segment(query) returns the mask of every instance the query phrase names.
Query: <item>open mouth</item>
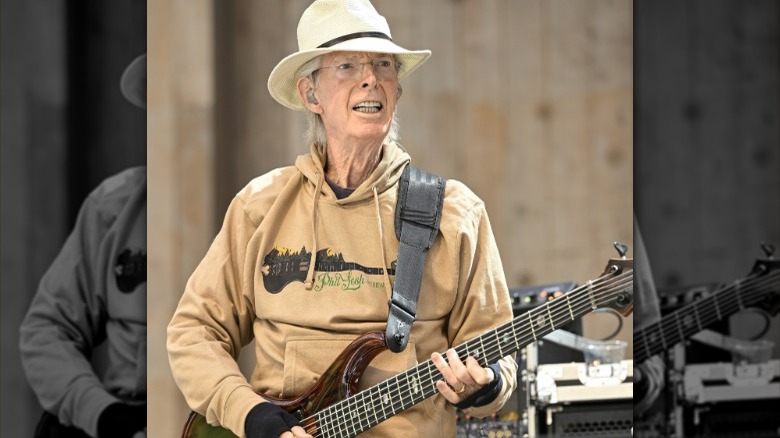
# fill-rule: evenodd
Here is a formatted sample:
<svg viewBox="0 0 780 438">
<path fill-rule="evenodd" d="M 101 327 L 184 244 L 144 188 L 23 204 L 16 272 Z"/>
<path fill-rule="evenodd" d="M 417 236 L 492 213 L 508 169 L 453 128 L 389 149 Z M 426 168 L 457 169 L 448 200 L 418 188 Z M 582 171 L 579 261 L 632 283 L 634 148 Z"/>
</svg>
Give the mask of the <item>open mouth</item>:
<svg viewBox="0 0 780 438">
<path fill-rule="evenodd" d="M 368 113 L 375 113 L 381 110 L 383 107 L 381 103 L 377 101 L 363 101 L 352 107 L 352 109 L 359 112 Z"/>
</svg>

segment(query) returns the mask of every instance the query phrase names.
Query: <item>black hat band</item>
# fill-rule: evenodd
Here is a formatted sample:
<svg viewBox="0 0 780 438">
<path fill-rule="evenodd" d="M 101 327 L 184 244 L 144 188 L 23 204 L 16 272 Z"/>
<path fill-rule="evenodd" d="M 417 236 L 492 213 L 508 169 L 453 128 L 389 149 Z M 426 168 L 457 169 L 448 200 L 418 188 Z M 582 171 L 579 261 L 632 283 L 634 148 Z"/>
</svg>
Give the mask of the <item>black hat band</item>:
<svg viewBox="0 0 780 438">
<path fill-rule="evenodd" d="M 387 35 L 381 32 L 359 32 L 342 36 L 326 42 L 318 46 L 317 48 L 326 48 L 348 40 L 367 37 L 380 38 L 392 41 L 392 39 Z"/>
</svg>

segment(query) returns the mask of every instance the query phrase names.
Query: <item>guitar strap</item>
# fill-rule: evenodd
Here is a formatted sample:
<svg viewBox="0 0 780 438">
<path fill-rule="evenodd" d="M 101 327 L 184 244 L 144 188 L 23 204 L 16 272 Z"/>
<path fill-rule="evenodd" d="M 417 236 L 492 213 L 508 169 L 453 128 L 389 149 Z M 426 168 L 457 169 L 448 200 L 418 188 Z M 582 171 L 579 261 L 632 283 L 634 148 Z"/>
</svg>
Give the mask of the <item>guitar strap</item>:
<svg viewBox="0 0 780 438">
<path fill-rule="evenodd" d="M 407 164 L 401 176 L 396 208 L 395 227 L 396 235 L 399 240 L 399 248 L 395 274 L 395 280 L 389 307 L 389 313 L 386 332 L 386 342 L 390 350 L 396 353 L 403 351 L 408 343 L 411 328 L 416 318 L 417 304 L 426 256 L 438 233 L 441 217 L 446 180 Z"/>
</svg>

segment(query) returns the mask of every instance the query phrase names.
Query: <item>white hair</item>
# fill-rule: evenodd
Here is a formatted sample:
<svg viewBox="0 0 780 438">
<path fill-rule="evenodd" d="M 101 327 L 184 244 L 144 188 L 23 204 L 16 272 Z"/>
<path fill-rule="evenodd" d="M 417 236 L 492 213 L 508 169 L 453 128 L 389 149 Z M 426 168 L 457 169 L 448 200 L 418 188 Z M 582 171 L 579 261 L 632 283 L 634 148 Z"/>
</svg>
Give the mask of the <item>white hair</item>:
<svg viewBox="0 0 780 438">
<path fill-rule="evenodd" d="M 328 143 L 324 124 L 320 115 L 304 107 L 307 119 L 307 129 L 304 137 L 307 145 L 316 144 L 324 146 Z M 315 73 L 320 69 L 322 54 L 308 61 L 299 68 L 296 77 L 299 78 L 307 78 L 313 85 L 313 89 L 317 88 L 320 76 Z M 383 142 L 394 142 L 398 140 L 399 124 L 397 114 L 397 104 L 393 114 L 389 131 Z M 403 90 L 399 81 L 397 87 L 397 98 L 401 96 Z M 396 62 L 400 63 L 396 56 Z"/>
</svg>

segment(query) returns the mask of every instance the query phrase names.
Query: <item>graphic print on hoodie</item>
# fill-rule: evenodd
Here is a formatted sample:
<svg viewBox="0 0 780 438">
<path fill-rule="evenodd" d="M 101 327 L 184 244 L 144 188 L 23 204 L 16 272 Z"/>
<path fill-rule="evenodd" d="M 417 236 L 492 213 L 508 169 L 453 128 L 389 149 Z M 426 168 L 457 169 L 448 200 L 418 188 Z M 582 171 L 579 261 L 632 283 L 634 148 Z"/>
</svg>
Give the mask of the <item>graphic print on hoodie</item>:
<svg viewBox="0 0 780 438">
<path fill-rule="evenodd" d="M 366 267 L 356 262 L 346 261 L 341 253 L 336 253 L 328 247 L 317 252 L 315 266 L 316 276 L 313 289 L 318 292 L 327 286 L 340 288 L 346 291 L 353 291 L 359 289 L 363 284 L 372 282 L 366 279 L 360 272 L 369 275 L 384 275 L 383 268 L 377 267 Z M 297 252 L 285 247 L 276 246 L 263 259 L 262 272 L 264 287 L 270 293 L 275 294 L 281 292 L 285 286 L 295 281 L 304 282 L 308 272 L 311 258 L 311 254 L 304 246 Z M 393 261 L 387 271 L 388 275 L 395 275 L 396 261 Z M 384 287 L 379 282 L 373 287 Z"/>
</svg>

